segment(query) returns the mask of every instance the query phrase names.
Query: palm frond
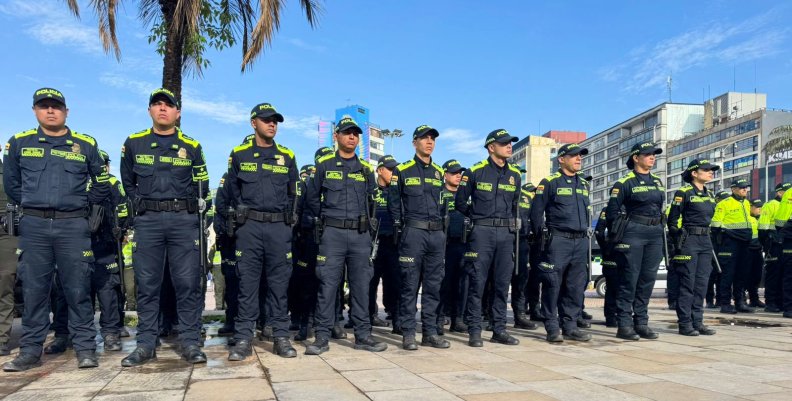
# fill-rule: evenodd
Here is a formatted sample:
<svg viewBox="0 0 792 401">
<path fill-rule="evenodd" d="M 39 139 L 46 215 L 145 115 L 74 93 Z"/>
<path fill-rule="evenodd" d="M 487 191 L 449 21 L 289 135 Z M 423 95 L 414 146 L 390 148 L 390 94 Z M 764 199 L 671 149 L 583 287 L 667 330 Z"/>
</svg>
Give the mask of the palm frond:
<svg viewBox="0 0 792 401">
<path fill-rule="evenodd" d="M 178 0 L 174 11 L 173 26 L 170 27 L 174 34 L 180 34 L 186 37 L 192 37 L 200 32 L 200 23 L 203 5 L 203 0 Z"/>
<path fill-rule="evenodd" d="M 243 56 L 241 70 L 244 72 L 248 66 L 252 65 L 262 52 L 265 45 L 269 45 L 272 41 L 274 32 L 278 30 L 280 25 L 280 12 L 283 0 L 260 0 L 259 5 L 260 13 L 259 18 L 251 34 L 250 46 Z"/>
<path fill-rule="evenodd" d="M 162 14 L 161 8 L 158 0 L 140 0 L 138 6 L 138 16 L 145 26 L 151 26 L 155 23 L 161 18 Z"/>
<path fill-rule="evenodd" d="M 95 11 L 98 21 L 99 34 L 105 54 L 112 50 L 117 60 L 121 60 L 121 52 L 116 31 L 116 15 L 120 0 L 91 0 L 91 4 Z"/>
<path fill-rule="evenodd" d="M 320 4 L 317 0 L 300 0 L 301 6 L 311 27 L 315 28 L 318 22 L 319 14 L 323 11 Z"/>
<path fill-rule="evenodd" d="M 80 18 L 78 0 L 65 0 L 69 9 L 69 10 L 75 17 Z"/>
</svg>

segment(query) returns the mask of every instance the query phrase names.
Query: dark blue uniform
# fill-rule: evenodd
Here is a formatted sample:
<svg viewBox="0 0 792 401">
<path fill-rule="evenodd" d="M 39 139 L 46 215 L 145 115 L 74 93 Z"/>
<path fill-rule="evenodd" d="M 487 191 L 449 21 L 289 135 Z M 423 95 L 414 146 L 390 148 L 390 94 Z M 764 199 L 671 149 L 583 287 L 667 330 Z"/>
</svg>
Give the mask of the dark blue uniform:
<svg viewBox="0 0 792 401">
<path fill-rule="evenodd" d="M 244 221 L 237 230 L 237 263 L 240 283 L 239 296 L 239 314 L 236 320 L 235 340 L 251 340 L 259 312 L 259 285 L 263 274 L 266 278 L 268 289 L 266 299 L 272 313 L 268 322 L 272 324 L 274 337 L 289 337 L 289 323 L 287 301 L 287 293 L 292 271 L 292 226 L 295 222 L 293 217 L 298 178 L 298 168 L 292 151 L 274 142 L 271 147 L 259 147 L 252 138 L 251 140 L 235 148 L 231 154 L 227 181 L 230 188 L 237 213 Z"/>
<path fill-rule="evenodd" d="M 316 261 L 318 250 L 318 245 L 314 237 L 313 222 L 313 216 L 305 206 L 305 199 L 307 186 L 313 177 L 309 176 L 303 181 L 298 183 L 298 222 L 299 226 L 294 249 L 294 269 L 292 275 L 292 282 L 296 284 L 298 290 L 294 292 L 295 296 L 294 302 L 295 312 L 298 316 L 300 328 L 300 335 L 294 338 L 298 340 L 307 340 L 308 327 L 312 324 L 317 295 L 318 285 L 316 273 Z"/>
<path fill-rule="evenodd" d="M 220 184 L 217 190 L 214 203 L 216 211 L 213 225 L 216 236 L 216 248 L 221 252 L 221 271 L 225 280 L 225 287 L 224 300 L 226 304 L 225 314 L 226 318 L 225 331 L 233 331 L 235 326 L 234 321 L 238 314 L 238 308 L 239 278 L 236 272 L 237 263 L 236 252 L 236 242 L 235 233 L 229 232 L 233 224 L 229 221 L 235 219 L 235 215 L 230 215 L 228 209 L 231 205 L 231 197 L 230 188 L 227 181 L 227 172 L 221 177 Z"/>
<path fill-rule="evenodd" d="M 445 273 L 441 290 L 441 300 L 440 307 L 441 311 L 438 315 L 442 314 L 449 317 L 451 321 L 451 329 L 463 328 L 462 323 L 466 305 L 469 286 L 469 278 L 463 263 L 463 256 L 467 246 L 462 240 L 464 228 L 464 216 L 455 207 L 455 199 L 456 191 L 451 191 L 446 187 L 440 195 L 445 208 L 448 208 L 449 221 L 447 233 L 447 240 L 445 250 Z"/>
<path fill-rule="evenodd" d="M 316 273 L 319 283 L 315 314 L 315 331 L 317 340 L 329 338 L 335 319 L 336 298 L 346 265 L 350 291 L 350 315 L 357 339 L 368 338 L 371 333 L 369 310 L 369 287 L 373 271 L 369 260 L 371 249 L 368 212 L 369 202 L 376 188 L 372 166 L 363 160 L 356 158 L 345 159 L 337 153 L 319 158 L 315 176 L 308 181 L 306 195 L 306 208 L 311 215 L 318 216 L 324 229 L 320 239 L 316 265 Z"/>
<path fill-rule="evenodd" d="M 531 206 L 531 219 L 532 231 L 545 243 L 534 245 L 539 247 L 540 256 L 539 262 L 533 272 L 539 276 L 542 285 L 541 308 L 548 337 L 556 334 L 561 330 L 565 334 L 570 334 L 576 331 L 577 321 L 581 314 L 587 277 L 589 239 L 588 234 L 590 227 L 589 183 L 579 174 L 569 176 L 560 171 L 540 181 Z"/>
<path fill-rule="evenodd" d="M 519 266 L 517 266 L 518 271 L 512 280 L 511 303 L 515 318 L 515 326 L 532 327 L 529 322 L 520 322 L 518 319 L 522 320 L 526 313 L 527 298 L 526 294 L 529 277 L 529 255 L 530 247 L 528 239 L 531 233 L 530 216 L 530 208 L 533 195 L 523 187 L 520 194 L 519 213 L 521 221 L 521 225 L 519 241 Z"/>
<path fill-rule="evenodd" d="M 394 230 L 393 221 L 388 209 L 388 187 L 378 187 L 374 197 L 376 204 L 375 216 L 379 223 L 378 239 L 379 243 L 378 250 L 374 263 L 374 273 L 369 290 L 369 313 L 373 321 L 378 312 L 377 299 L 378 286 L 381 278 L 383 286 L 383 304 L 386 310 L 391 316 L 395 327 L 399 327 L 399 304 L 401 284 L 401 274 L 398 262 L 398 250 L 394 242 Z"/>
<path fill-rule="evenodd" d="M 416 156 L 413 159 L 397 166 L 393 174 L 388 191 L 389 212 L 394 221 L 402 225 L 403 229 L 399 244 L 399 261 L 402 279 L 400 306 L 399 312 L 401 327 L 405 337 L 414 336 L 416 327 L 417 299 L 418 288 L 421 287 L 421 309 L 422 331 L 424 336 L 438 335 L 437 314 L 444 271 L 444 254 L 445 240 L 443 214 L 440 196 L 442 184 L 443 171 L 441 167 L 433 162 L 425 163 Z"/>
<path fill-rule="evenodd" d="M 109 189 L 101 158 L 94 138 L 67 129 L 65 136 L 56 137 L 48 136 L 39 128 L 20 133 L 9 139 L 4 156 L 4 186 L 10 202 L 22 206 L 23 216 L 20 223 L 19 260 L 19 274 L 22 281 L 25 303 L 22 326 L 23 332 L 20 342 L 20 354 L 40 356 L 49 325 L 49 297 L 56 266 L 60 283 L 64 289 L 68 311 L 69 331 L 73 336 L 75 351 L 94 351 L 96 346 L 91 299 L 91 272 L 95 261 L 87 219 L 87 209 L 90 203 L 99 202 L 106 197 Z"/>
<path fill-rule="evenodd" d="M 520 190 L 520 172 L 518 168 L 507 163 L 503 166 L 499 166 L 489 158 L 476 164 L 464 173 L 455 198 L 455 208 L 466 217 L 472 220 L 473 226 L 464 260 L 470 282 L 465 314 L 465 322 L 471 335 L 480 336 L 482 316 L 482 298 L 486 281 L 491 269 L 493 273 L 493 286 L 492 323 L 495 335 L 505 333 L 508 291 L 514 268 L 514 241 Z"/>
<path fill-rule="evenodd" d="M 601 265 L 606 287 L 606 291 L 603 310 L 605 317 L 607 327 L 617 327 L 616 297 L 618 292 L 618 274 L 615 261 L 613 261 L 613 257 L 612 250 L 607 241 L 607 219 L 606 208 L 602 208 L 594 230 L 597 241 L 602 254 L 602 260 Z"/>
<path fill-rule="evenodd" d="M 202 186 L 202 194 L 205 199 L 209 194 L 208 185 L 209 179 L 201 146 L 197 141 L 185 135 L 177 128 L 174 135 L 158 135 L 150 128 L 127 137 L 122 150 L 121 176 L 124 187 L 133 204 L 136 247 L 133 254 L 135 278 L 137 287 L 138 325 L 137 346 L 150 351 L 155 348 L 158 331 L 158 315 L 166 258 L 175 292 L 178 315 L 179 337 L 182 347 L 192 347 L 200 344 L 202 278 L 205 274 L 200 268 L 200 260 L 199 241 L 198 185 Z"/>
</svg>

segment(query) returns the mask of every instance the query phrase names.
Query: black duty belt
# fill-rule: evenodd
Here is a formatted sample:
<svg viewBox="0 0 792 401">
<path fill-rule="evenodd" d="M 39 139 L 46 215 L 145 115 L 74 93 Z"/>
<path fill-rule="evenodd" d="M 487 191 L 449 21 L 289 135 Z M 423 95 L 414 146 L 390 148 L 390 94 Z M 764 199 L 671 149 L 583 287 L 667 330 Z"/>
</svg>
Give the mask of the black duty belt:
<svg viewBox="0 0 792 401">
<path fill-rule="evenodd" d="M 188 200 L 145 200 L 145 198 L 142 202 L 143 207 L 146 211 L 165 212 L 171 212 L 188 211 Z"/>
<path fill-rule="evenodd" d="M 258 211 L 249 209 L 247 212 L 247 218 L 255 221 L 267 223 L 278 222 L 283 222 L 287 220 L 284 212 L 274 213 Z"/>
<path fill-rule="evenodd" d="M 344 229 L 356 230 L 360 228 L 360 220 L 356 219 L 339 219 L 325 216 L 323 219 L 325 225 L 331 227 L 337 228 Z M 368 219 L 363 219 L 364 224 L 368 224 Z"/>
<path fill-rule="evenodd" d="M 661 217 L 652 217 L 637 215 L 629 215 L 629 221 L 644 225 L 650 226 L 654 226 L 660 224 L 662 220 Z"/>
<path fill-rule="evenodd" d="M 564 231 L 556 229 L 550 229 L 552 235 L 566 238 L 571 239 L 579 239 L 587 237 L 587 232 L 583 231 L 584 232 L 578 231 Z"/>
<path fill-rule="evenodd" d="M 87 209 L 83 209 L 72 211 L 60 211 L 53 209 L 46 209 L 26 208 L 22 207 L 22 215 L 28 215 L 42 218 L 53 219 L 82 218 L 88 217 Z"/>
<path fill-rule="evenodd" d="M 474 225 L 486 226 L 495 227 L 505 227 L 512 228 L 516 227 L 516 219 L 507 219 L 489 218 L 485 218 L 481 219 L 474 220 Z"/>
<path fill-rule="evenodd" d="M 690 235 L 709 235 L 710 233 L 710 228 L 708 227 L 694 226 L 688 226 L 683 229 Z"/>
<path fill-rule="evenodd" d="M 407 227 L 416 228 L 429 231 L 438 231 L 444 229 L 444 225 L 442 221 L 434 221 L 412 220 L 406 220 L 405 225 Z"/>
</svg>

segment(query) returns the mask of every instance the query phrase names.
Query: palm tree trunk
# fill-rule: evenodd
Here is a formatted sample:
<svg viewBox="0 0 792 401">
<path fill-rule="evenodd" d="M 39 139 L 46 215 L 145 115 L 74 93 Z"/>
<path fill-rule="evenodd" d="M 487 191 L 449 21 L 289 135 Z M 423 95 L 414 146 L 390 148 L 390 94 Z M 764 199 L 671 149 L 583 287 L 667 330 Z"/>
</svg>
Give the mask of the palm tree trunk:
<svg viewBox="0 0 792 401">
<path fill-rule="evenodd" d="M 177 0 L 159 0 L 162 12 L 163 19 L 167 26 L 165 52 L 163 62 L 163 66 L 162 87 L 171 90 L 175 95 L 177 100 L 181 103 L 182 80 L 183 60 L 183 51 L 184 39 L 183 35 L 174 32 L 171 28 L 173 25 Z"/>
</svg>

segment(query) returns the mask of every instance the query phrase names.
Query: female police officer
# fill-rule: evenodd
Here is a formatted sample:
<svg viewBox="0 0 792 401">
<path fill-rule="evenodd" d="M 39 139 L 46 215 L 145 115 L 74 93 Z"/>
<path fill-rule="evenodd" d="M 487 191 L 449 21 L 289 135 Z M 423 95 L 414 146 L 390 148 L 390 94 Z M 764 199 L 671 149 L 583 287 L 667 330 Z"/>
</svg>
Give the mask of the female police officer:
<svg viewBox="0 0 792 401">
<path fill-rule="evenodd" d="M 657 338 L 657 334 L 648 327 L 648 318 L 647 309 L 654 285 L 658 268 L 663 254 L 663 243 L 662 210 L 665 190 L 659 177 L 649 173 L 655 162 L 655 156 L 663 151 L 653 143 L 647 142 L 634 145 L 626 164 L 631 171 L 614 184 L 606 211 L 606 217 L 614 248 L 614 257 L 617 263 L 620 278 L 617 298 L 618 328 L 617 337 L 629 340 L 636 340 L 640 338 L 653 339 Z M 619 211 L 625 206 L 625 214 Z"/>
<path fill-rule="evenodd" d="M 711 164 L 708 160 L 692 160 L 682 175 L 682 179 L 689 184 L 677 190 L 670 208 L 667 225 L 677 251 L 673 259 L 679 279 L 679 294 L 676 308 L 679 326 L 679 333 L 686 336 L 713 335 L 715 331 L 703 325 L 703 300 L 707 290 L 707 285 L 712 268 L 713 247 L 710 238 L 709 226 L 715 211 L 715 198 L 704 185 L 713 178 L 713 172 L 718 170 L 719 166 Z"/>
</svg>

